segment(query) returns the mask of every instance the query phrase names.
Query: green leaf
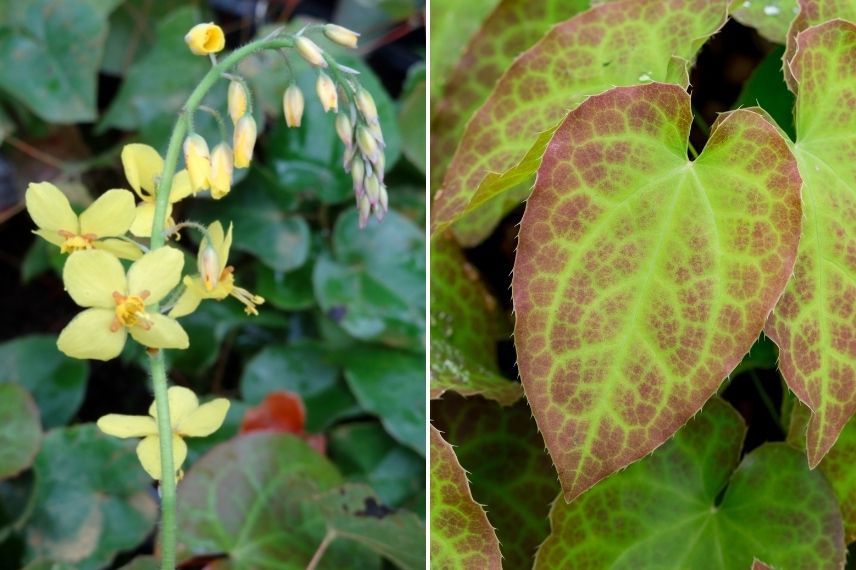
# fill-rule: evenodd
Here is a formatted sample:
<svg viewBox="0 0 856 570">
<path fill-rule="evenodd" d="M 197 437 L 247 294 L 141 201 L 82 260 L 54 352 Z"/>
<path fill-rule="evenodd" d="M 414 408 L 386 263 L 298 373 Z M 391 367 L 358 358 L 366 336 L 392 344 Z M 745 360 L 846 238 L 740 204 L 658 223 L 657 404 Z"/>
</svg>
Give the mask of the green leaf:
<svg viewBox="0 0 856 570">
<path fill-rule="evenodd" d="M 840 19 L 851 22 L 856 22 L 856 3 L 852 0 L 797 0 L 800 9 L 787 32 L 786 47 L 783 63 L 785 80 L 789 88 L 796 94 L 798 81 L 789 65 L 794 58 L 796 53 L 799 34 L 811 27 L 821 24 L 834 19 Z"/>
<path fill-rule="evenodd" d="M 795 100 L 794 96 L 788 89 L 784 81 L 782 70 L 782 58 L 784 51 L 784 47 L 778 47 L 770 52 L 761 62 L 746 82 L 740 95 L 733 107 L 735 109 L 756 106 L 763 108 L 788 135 L 793 140 L 795 136 L 793 111 Z"/>
<path fill-rule="evenodd" d="M 797 0 L 742 0 L 736 3 L 737 8 L 733 13 L 734 19 L 744 25 L 755 28 L 761 36 L 773 42 L 783 44 L 785 43 L 788 30 L 793 19 L 799 11 Z"/>
<path fill-rule="evenodd" d="M 544 450 L 544 444 L 526 404 L 521 402 L 511 407 L 498 407 L 495 403 L 479 398 L 452 397 L 431 405 L 432 423 L 447 436 L 462 466 L 469 475 L 473 496 L 478 503 L 484 505 L 496 530 L 506 568 L 531 568 L 535 551 L 549 533 L 547 517 L 551 503 L 560 489 L 549 457 Z"/>
<path fill-rule="evenodd" d="M 306 511 L 317 511 L 318 515 L 325 519 L 328 530 L 335 533 L 334 543 L 342 539 L 360 544 L 393 562 L 401 570 L 423 570 L 426 566 L 425 529 L 423 523 L 415 514 L 405 511 L 390 509 L 378 501 L 377 496 L 368 486 L 356 484 L 350 484 L 337 488 L 315 497 L 306 507 Z"/>
<path fill-rule="evenodd" d="M 297 437 L 286 434 L 252 434 L 239 437 L 217 447 L 194 465 L 178 488 L 178 559 L 183 562 L 195 555 L 226 553 L 232 565 L 238 568 L 301 570 L 306 567 L 325 534 L 325 521 L 316 516 L 319 509 L 311 508 L 312 497 L 339 485 L 342 481 L 332 464 Z M 334 541 L 322 559 L 318 569 L 355 568 L 378 568 L 378 558 L 359 547 L 344 541 Z"/>
<path fill-rule="evenodd" d="M 425 253 L 424 232 L 392 209 L 380 224 L 373 222 L 363 231 L 358 228 L 357 211 L 349 210 L 338 217 L 333 234 L 333 254 L 321 256 L 314 267 L 313 282 L 316 299 L 323 310 L 351 335 L 359 339 L 418 350 L 423 349 L 425 342 Z"/>
<path fill-rule="evenodd" d="M 411 69 L 408 74 L 406 88 L 402 98 L 398 112 L 398 122 L 401 127 L 402 135 L 402 149 L 405 156 L 421 173 L 426 174 L 426 85 L 426 67 L 422 64 Z"/>
<path fill-rule="evenodd" d="M 354 395 L 362 408 L 378 416 L 388 433 L 397 440 L 424 456 L 426 452 L 425 445 L 425 364 L 424 354 L 414 354 L 378 347 L 360 346 L 345 352 L 342 357 L 345 369 L 345 377 Z"/>
<path fill-rule="evenodd" d="M 349 481 L 362 482 L 366 483 L 374 489 L 385 503 L 397 507 L 424 488 L 424 458 L 399 444 L 386 433 L 381 424 L 374 422 L 350 423 L 335 427 L 330 434 L 328 442 L 330 456 Z"/>
<path fill-rule="evenodd" d="M 150 50 L 131 65 L 118 93 L 98 125 L 98 131 L 102 132 L 111 127 L 126 130 L 144 129 L 151 130 L 170 128 L 187 97 L 210 66 L 209 59 L 193 55 L 187 47 L 183 39 L 188 30 L 200 21 L 198 11 L 191 7 L 183 7 L 163 17 L 158 23 L 154 32 L 155 40 Z"/>
<path fill-rule="evenodd" d="M 856 410 L 856 345 L 853 341 L 853 300 L 856 296 L 856 125 L 852 102 L 856 96 L 856 71 L 852 54 L 856 49 L 856 25 L 850 22 L 834 21 L 802 31 L 797 38 L 798 49 L 789 66 L 799 88 L 795 113 L 797 137 L 794 149 L 803 183 L 803 223 L 794 275 L 769 320 L 765 331 L 780 348 L 780 370 L 789 387 L 814 413 L 807 430 L 807 454 L 810 467 L 816 466 L 834 443 L 839 433 Z"/>
<path fill-rule="evenodd" d="M 0 72 L 0 87 L 43 119 L 50 122 L 64 124 L 92 121 L 96 118 L 96 95 L 97 73 L 107 33 L 107 14 L 90 1 L 66 2 L 58 0 L 34 0 L 26 2 L 2 0 L 0 4 L 0 58 L 4 62 Z"/>
<path fill-rule="evenodd" d="M 0 424 L 3 428 L 0 432 L 0 479 L 5 479 L 17 474 L 31 465 L 39 448 L 41 441 L 41 428 L 38 409 L 28 392 L 17 384 L 11 383 L 0 383 Z"/>
<path fill-rule="evenodd" d="M 41 557 L 60 563 L 73 564 L 77 570 L 95 570 L 107 566 L 118 552 L 131 549 L 142 542 L 154 528 L 158 509 L 151 493 L 149 477 L 140 467 L 133 445 L 101 434 L 93 423 L 56 429 L 47 434 L 34 466 L 36 477 L 33 512 L 26 526 L 27 561 Z"/>
<path fill-rule="evenodd" d="M 536 44 L 517 58 L 496 85 L 490 97 L 469 122 L 447 172 L 440 192 L 436 193 L 433 211 L 435 232 L 468 212 L 525 181 L 536 171 L 553 132 L 566 114 L 589 96 L 618 85 L 632 85 L 654 81 L 686 83 L 686 67 L 705 40 L 724 24 L 729 0 L 719 0 L 700 3 L 691 1 L 651 3 L 647 0 L 630 0 L 599 5 L 554 27 Z"/>
<path fill-rule="evenodd" d="M 460 249 L 451 237 L 439 236 L 431 241 L 431 310 L 431 398 L 438 398 L 448 389 L 466 396 L 479 394 L 505 405 L 511 404 L 522 396 L 522 386 L 501 376 L 498 369 L 496 341 L 500 338 L 505 318 L 496 300 L 482 281 L 477 269 L 467 261 Z"/>
<path fill-rule="evenodd" d="M 306 263 L 294 271 L 286 272 L 276 271 L 260 264 L 256 266 L 256 287 L 255 292 L 265 298 L 265 302 L 275 307 L 288 311 L 292 311 L 308 309 L 315 305 L 314 292 L 312 286 L 313 263 Z"/>
<path fill-rule="evenodd" d="M 502 567 L 499 545 L 496 535 L 481 506 L 475 502 L 469 488 L 466 473 L 458 462 L 453 449 L 443 438 L 439 431 L 432 426 L 430 430 L 431 445 L 430 502 L 430 560 L 433 568 L 473 568 L 497 570 Z"/>
<path fill-rule="evenodd" d="M 809 470 L 800 454 L 784 443 L 767 443 L 751 452 L 738 464 L 745 428 L 739 414 L 726 403 L 714 398 L 700 415 L 653 455 L 606 480 L 570 504 L 556 499 L 550 514 L 552 533 L 538 551 L 535 569 L 560 568 L 590 569 L 685 568 L 734 569 L 751 567 L 755 558 L 767 561 L 774 568 L 838 569 L 844 566 L 845 550 L 840 514 L 834 494 L 820 473 Z"/>
<path fill-rule="evenodd" d="M 587 100 L 570 114 L 557 131 L 545 155 L 522 221 L 512 284 L 516 320 L 515 335 L 519 369 L 527 396 L 569 501 L 605 477 L 656 449 L 701 408 L 750 348 L 792 274 L 801 219 L 799 177 L 794 158 L 779 131 L 754 110 L 740 110 L 720 115 L 703 152 L 694 162 L 687 159 L 687 137 L 692 120 L 689 95 L 678 85 L 654 84 L 617 88 Z"/>
<path fill-rule="evenodd" d="M 88 367 L 86 362 L 69 358 L 59 352 L 56 346 L 56 337 L 47 335 L 24 336 L 0 345 L 0 382 L 16 382 L 28 390 L 37 403 L 45 429 L 64 425 L 75 415 L 83 399 L 88 372 Z"/>
<path fill-rule="evenodd" d="M 304 402 L 307 412 L 307 432 L 320 432 L 338 419 L 351 415 L 359 411 L 356 401 L 341 378 L 339 367 L 330 360 L 327 350 L 321 344 L 304 342 L 296 344 L 268 346 L 249 361 L 240 380 L 241 397 L 250 404 L 257 405 L 272 391 L 287 390 L 298 394 Z"/>
</svg>

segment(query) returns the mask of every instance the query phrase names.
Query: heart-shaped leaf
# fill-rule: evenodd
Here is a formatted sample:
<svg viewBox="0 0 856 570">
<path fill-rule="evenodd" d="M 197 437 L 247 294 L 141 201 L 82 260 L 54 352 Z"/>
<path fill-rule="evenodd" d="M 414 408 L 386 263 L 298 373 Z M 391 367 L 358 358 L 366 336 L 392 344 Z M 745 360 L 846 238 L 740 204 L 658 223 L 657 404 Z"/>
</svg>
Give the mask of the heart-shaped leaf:
<svg viewBox="0 0 856 570">
<path fill-rule="evenodd" d="M 550 143 L 522 221 L 513 280 L 518 362 L 525 392 L 555 464 L 568 500 L 659 446 L 700 409 L 753 344 L 792 273 L 800 228 L 800 180 L 793 156 L 779 131 L 756 111 L 740 110 L 720 115 L 703 152 L 693 163 L 687 159 L 687 137 L 692 119 L 689 96 L 680 86 L 656 84 L 617 88 L 591 98 L 570 113 Z"/>
<path fill-rule="evenodd" d="M 653 455 L 606 480 L 570 504 L 557 499 L 550 514 L 552 534 L 538 551 L 535 569 L 571 568 L 578 569 L 700 568 L 726 570 L 751 568 L 755 558 L 769 562 L 775 568 L 810 568 L 814 570 L 842 569 L 846 552 L 837 500 L 821 474 L 808 469 L 799 453 L 785 443 L 768 443 L 754 450 L 738 465 L 745 429 L 740 415 L 724 401 L 714 398 L 703 412 Z"/>
<path fill-rule="evenodd" d="M 796 123 L 797 139 L 794 149 L 803 181 L 803 224 L 794 276 L 767 324 L 766 332 L 781 349 L 779 368 L 789 387 L 814 413 L 808 425 L 806 448 L 810 467 L 816 466 L 835 442 L 841 430 L 856 410 L 856 322 L 854 310 L 856 295 L 856 115 L 853 111 L 856 89 L 856 24 L 838 20 L 808 29 L 798 35 L 796 54 L 789 67 L 797 83 Z"/>
<path fill-rule="evenodd" d="M 4 479 L 15 475 L 32 464 L 41 442 L 41 428 L 38 409 L 28 392 L 19 385 L 12 383 L 0 383 L 0 424 L 2 428 L 0 432 L 0 479 Z"/>
<path fill-rule="evenodd" d="M 439 191 L 435 195 L 433 221 L 435 232 L 484 203 L 525 181 L 536 171 L 553 131 L 568 111 L 589 96 L 618 85 L 630 85 L 653 81 L 687 82 L 686 66 L 706 39 L 725 23 L 728 0 L 663 2 L 659 0 L 624 0 L 596 6 L 554 27 L 538 43 L 518 57 L 497 83 L 491 95 L 469 122 Z"/>
<path fill-rule="evenodd" d="M 796 92 L 798 82 L 789 66 L 797 51 L 797 39 L 799 34 L 810 27 L 821 24 L 834 19 L 841 19 L 856 23 L 856 3 L 852 0 L 797 0 L 799 7 L 799 12 L 793 20 L 787 33 L 785 54 L 783 59 L 784 63 L 784 74 L 785 80 L 791 90 Z"/>
<path fill-rule="evenodd" d="M 790 24 L 799 11 L 797 0 L 741 0 L 736 3 L 737 7 L 733 14 L 734 19 L 747 26 L 755 28 L 761 36 L 775 43 L 784 44 Z"/>
<path fill-rule="evenodd" d="M 432 426 L 430 430 L 431 445 L 430 502 L 430 559 L 433 568 L 458 568 L 470 570 L 500 570 L 502 566 L 499 545 L 496 535 L 481 506 L 473 500 L 465 472 L 459 463 L 452 448 L 443 438 L 439 431 Z"/>
</svg>

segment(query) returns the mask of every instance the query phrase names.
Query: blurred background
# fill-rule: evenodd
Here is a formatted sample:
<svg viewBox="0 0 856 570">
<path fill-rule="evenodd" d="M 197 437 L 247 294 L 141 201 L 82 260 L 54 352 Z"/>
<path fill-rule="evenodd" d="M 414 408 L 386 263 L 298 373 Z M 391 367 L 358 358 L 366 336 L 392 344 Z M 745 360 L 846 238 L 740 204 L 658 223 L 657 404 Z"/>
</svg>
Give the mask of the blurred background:
<svg viewBox="0 0 856 570">
<path fill-rule="evenodd" d="M 363 33 L 356 53 L 323 43 L 339 62 L 359 70 L 361 82 L 376 99 L 385 138 L 390 211 L 383 223 L 358 231 L 350 176 L 342 168 L 342 145 L 315 96 L 313 71 L 298 63 L 294 70 L 308 102 L 301 129 L 287 129 L 282 116 L 282 94 L 290 79 L 281 54 L 263 53 L 244 61 L 238 70 L 250 83 L 260 135 L 252 168 L 238 171 L 231 195 L 217 202 L 202 196 L 180 203 L 172 217 L 209 223 L 217 218 L 236 227 L 230 263 L 236 267 L 237 283 L 267 299 L 258 317 L 246 317 L 239 302 L 206 302 L 182 323 L 191 338 L 191 349 L 167 354 L 171 383 L 192 388 L 203 400 L 220 395 L 233 401 L 225 426 L 205 440 L 191 440 L 186 472 L 209 448 L 249 431 L 292 432 L 326 456 L 346 481 L 369 485 L 381 510 L 408 511 L 424 521 L 425 473 L 425 6 L 422 0 L 217 0 L 205 1 L 157 0 L 0 1 L 0 354 L 0 383 L 16 383 L 34 402 L 43 433 L 31 465 L 16 472 L 0 471 L 0 568 L 60 568 L 47 562 L 65 563 L 70 568 L 118 568 L 153 549 L 155 491 L 133 459 L 126 471 L 117 471 L 117 453 L 133 455 L 133 442 L 106 444 L 90 424 L 106 413 L 145 414 L 151 400 L 144 351 L 130 342 L 120 358 L 106 363 L 69 360 L 54 347 L 57 334 L 79 310 L 65 292 L 59 276 L 64 259 L 54 247 L 35 237 L 22 199 L 29 181 L 51 181 L 64 191 L 78 211 L 109 188 L 129 188 L 118 157 L 124 143 L 144 142 L 164 153 L 177 111 L 211 63 L 190 53 L 182 37 L 197 22 L 215 21 L 227 32 L 227 51 L 282 25 L 296 31 L 308 20 L 332 21 Z M 242 546 L 215 542 L 208 555 L 181 568 L 210 567 Z M 200 113 L 196 127 L 213 146 L 220 136 L 213 120 Z M 4 420 L 0 446 L 15 445 L 22 425 Z M 187 270 L 195 267 L 196 234 L 186 231 L 179 244 L 188 252 Z M 225 80 L 205 100 L 225 114 Z M 117 489 L 116 479 L 131 478 L 138 487 Z M 363 567 L 381 567 L 376 552 Z M 116 515 L 127 507 L 137 515 Z"/>
</svg>

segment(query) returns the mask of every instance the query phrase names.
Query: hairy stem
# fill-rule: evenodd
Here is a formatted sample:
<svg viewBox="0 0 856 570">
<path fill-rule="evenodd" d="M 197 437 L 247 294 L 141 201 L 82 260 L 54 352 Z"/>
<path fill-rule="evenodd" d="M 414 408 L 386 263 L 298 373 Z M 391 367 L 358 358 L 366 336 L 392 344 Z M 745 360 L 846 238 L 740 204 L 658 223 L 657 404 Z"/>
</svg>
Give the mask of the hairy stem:
<svg viewBox="0 0 856 570">
<path fill-rule="evenodd" d="M 161 461 L 161 481 L 160 485 L 161 503 L 161 566 L 163 570 L 174 570 L 177 527 L 176 520 L 176 488 L 175 467 L 173 462 L 172 433 L 167 393 L 167 381 L 164 360 L 162 351 L 158 351 L 150 358 L 151 375 L 156 405 Z"/>
</svg>

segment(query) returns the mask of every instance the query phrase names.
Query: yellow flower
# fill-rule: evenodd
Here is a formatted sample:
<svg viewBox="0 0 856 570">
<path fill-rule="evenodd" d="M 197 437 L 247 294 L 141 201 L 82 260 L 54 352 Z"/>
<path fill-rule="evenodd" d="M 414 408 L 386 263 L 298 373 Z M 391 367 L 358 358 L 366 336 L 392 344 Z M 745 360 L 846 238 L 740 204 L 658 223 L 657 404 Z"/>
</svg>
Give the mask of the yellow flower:
<svg viewBox="0 0 856 570">
<path fill-rule="evenodd" d="M 223 30 L 218 26 L 212 23 L 203 23 L 195 26 L 187 33 L 184 39 L 191 51 L 196 55 L 205 55 L 219 52 L 225 48 L 225 39 Z"/>
<path fill-rule="evenodd" d="M 312 41 L 304 36 L 300 36 L 295 41 L 295 46 L 300 56 L 310 64 L 319 67 L 326 68 L 328 65 L 324 58 L 322 50 Z"/>
<path fill-rule="evenodd" d="M 214 222 L 208 228 L 211 244 L 205 238 L 200 245 L 198 260 L 199 275 L 185 277 L 183 281 L 186 288 L 168 316 L 177 318 L 194 312 L 203 299 L 223 300 L 230 295 L 245 304 L 245 312 L 249 315 L 259 315 L 256 306 L 265 302 L 263 298 L 235 285 L 233 272 L 234 268 L 226 265 L 232 241 L 232 224 L 224 236 L 222 225 L 218 222 Z"/>
<path fill-rule="evenodd" d="M 78 305 L 87 309 L 79 314 L 63 329 L 57 341 L 58 349 L 70 357 L 85 359 L 110 360 L 121 353 L 129 333 L 138 342 L 150 348 L 187 348 L 189 344 L 187 334 L 175 320 L 159 313 L 146 311 L 150 305 L 157 303 L 178 284 L 185 259 L 179 250 L 169 247 L 163 247 L 146 254 L 132 264 L 126 275 L 122 265 L 116 257 L 104 251 L 94 250 L 76 252 L 69 257 L 63 270 L 63 279 L 67 292 Z"/>
<path fill-rule="evenodd" d="M 130 228 L 131 233 L 138 237 L 150 237 L 155 211 L 155 198 L 158 182 L 164 167 L 164 161 L 155 149 L 148 145 L 136 143 L 125 145 L 121 154 L 121 158 L 126 178 L 131 186 L 142 201 L 136 208 L 136 213 L 133 223 Z M 172 205 L 186 197 L 192 193 L 188 174 L 186 170 L 175 173 L 169 196 L 169 204 L 167 210 L 167 228 L 175 223 L 171 217 Z"/>
<path fill-rule="evenodd" d="M 320 71 L 316 83 L 316 92 L 321 102 L 325 112 L 333 110 L 334 112 L 338 110 L 337 90 L 335 85 L 331 78 L 326 74 Z"/>
<path fill-rule="evenodd" d="M 187 446 L 182 437 L 204 437 L 213 433 L 223 424 L 230 405 L 229 399 L 218 398 L 199 406 L 197 396 L 189 389 L 182 387 L 171 387 L 168 391 L 168 398 L 172 431 L 173 465 L 179 480 L 182 476 L 181 467 L 187 456 Z M 106 434 L 121 438 L 143 438 L 137 446 L 137 455 L 144 469 L 155 480 L 162 480 L 160 445 L 160 440 L 158 435 L 156 406 L 153 402 L 148 411 L 148 416 L 109 414 L 100 418 L 97 422 L 99 429 Z"/>
<path fill-rule="evenodd" d="M 233 169 L 233 154 L 231 149 L 227 143 L 220 143 L 213 149 L 211 160 L 211 174 L 209 178 L 212 198 L 219 199 L 225 196 L 229 193 L 231 185 Z"/>
<path fill-rule="evenodd" d="M 210 185 L 210 172 L 211 166 L 208 146 L 204 138 L 197 134 L 191 134 L 185 140 L 183 148 L 185 163 L 189 177 L 190 185 L 193 192 L 208 189 Z"/>
<path fill-rule="evenodd" d="M 125 190 L 117 189 L 109 190 L 92 203 L 79 217 L 73 211 L 66 196 L 53 184 L 46 182 L 30 184 L 25 195 L 26 206 L 30 216 L 38 227 L 34 233 L 51 243 L 60 247 L 62 253 L 68 253 L 96 248 L 105 250 L 125 259 L 138 259 L 142 254 L 140 247 L 116 237 L 125 235 L 134 220 L 135 211 L 133 194 Z"/>
<path fill-rule="evenodd" d="M 238 81 L 232 80 L 229 85 L 227 95 L 228 112 L 234 125 L 247 112 L 248 104 L 248 99 L 246 90 L 242 83 Z"/>
<path fill-rule="evenodd" d="M 283 100 L 283 106 L 286 123 L 288 127 L 300 127 L 305 105 L 303 94 L 299 87 L 295 84 L 291 84 L 284 93 Z"/>
<path fill-rule="evenodd" d="M 346 146 L 350 146 L 353 142 L 353 130 L 349 117 L 344 113 L 337 114 L 335 125 L 337 133 L 340 138 L 345 145 Z"/>
<path fill-rule="evenodd" d="M 356 48 L 358 39 L 360 34 L 349 29 L 335 24 L 326 24 L 324 27 L 324 34 L 331 40 L 343 46 L 351 48 Z"/>
<path fill-rule="evenodd" d="M 234 130 L 234 168 L 247 168 L 252 160 L 257 134 L 256 122 L 251 115 L 244 115 L 238 122 Z"/>
</svg>

